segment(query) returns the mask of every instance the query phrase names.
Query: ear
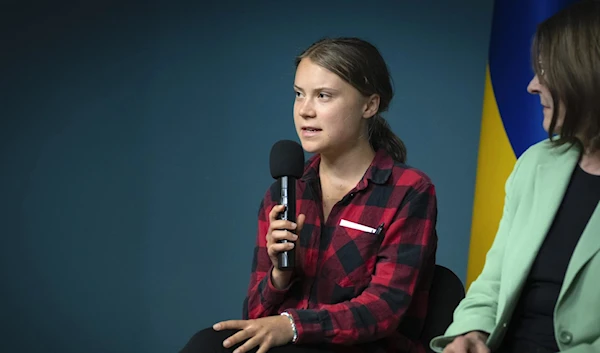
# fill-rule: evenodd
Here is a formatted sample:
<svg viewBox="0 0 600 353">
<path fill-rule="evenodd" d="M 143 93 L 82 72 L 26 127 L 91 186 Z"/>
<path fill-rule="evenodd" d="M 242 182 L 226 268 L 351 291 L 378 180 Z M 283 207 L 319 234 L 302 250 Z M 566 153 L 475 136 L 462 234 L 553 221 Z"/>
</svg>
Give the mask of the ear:
<svg viewBox="0 0 600 353">
<path fill-rule="evenodd" d="M 369 97 L 368 97 L 363 109 L 363 118 L 368 119 L 372 117 L 378 112 L 379 108 L 380 100 L 380 96 L 376 94 L 374 94 Z"/>
</svg>

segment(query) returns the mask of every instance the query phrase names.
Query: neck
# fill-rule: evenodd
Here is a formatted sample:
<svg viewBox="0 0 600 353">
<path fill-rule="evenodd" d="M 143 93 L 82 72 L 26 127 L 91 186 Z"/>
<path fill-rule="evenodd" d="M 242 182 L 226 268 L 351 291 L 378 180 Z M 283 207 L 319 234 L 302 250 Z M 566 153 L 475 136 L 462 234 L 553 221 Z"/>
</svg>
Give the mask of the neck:
<svg viewBox="0 0 600 353">
<path fill-rule="evenodd" d="M 372 162 L 375 155 L 375 152 L 368 142 L 365 144 L 360 144 L 337 154 L 329 153 L 321 153 L 320 169 L 320 173 L 324 173 L 330 178 L 352 181 L 362 178 L 366 170 Z"/>
<path fill-rule="evenodd" d="M 582 170 L 589 174 L 596 175 L 600 175 L 600 150 L 593 151 L 586 150 L 582 155 L 579 164 Z"/>
</svg>

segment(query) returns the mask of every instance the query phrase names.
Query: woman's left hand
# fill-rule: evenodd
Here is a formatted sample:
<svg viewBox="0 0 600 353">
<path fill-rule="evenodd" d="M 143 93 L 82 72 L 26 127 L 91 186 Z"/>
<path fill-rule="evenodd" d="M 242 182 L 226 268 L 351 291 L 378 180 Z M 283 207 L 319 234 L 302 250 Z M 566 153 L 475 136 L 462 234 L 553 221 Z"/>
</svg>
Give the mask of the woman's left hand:
<svg viewBox="0 0 600 353">
<path fill-rule="evenodd" d="M 277 315 L 251 320 L 231 320 L 217 323 L 212 327 L 217 331 L 229 329 L 238 329 L 240 331 L 226 339 L 223 343 L 224 348 L 231 347 L 245 340 L 247 340 L 244 344 L 236 349 L 233 353 L 244 353 L 257 346 L 259 346 L 257 353 L 266 353 L 271 348 L 284 345 L 291 342 L 294 333 L 289 319 L 285 316 Z"/>
</svg>

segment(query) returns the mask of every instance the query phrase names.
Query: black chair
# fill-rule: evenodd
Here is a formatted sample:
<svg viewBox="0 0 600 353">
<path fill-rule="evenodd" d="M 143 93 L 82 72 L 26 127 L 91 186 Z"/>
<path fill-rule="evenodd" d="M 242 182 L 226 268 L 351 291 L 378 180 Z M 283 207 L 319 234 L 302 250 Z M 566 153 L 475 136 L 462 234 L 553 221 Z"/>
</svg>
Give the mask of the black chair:
<svg viewBox="0 0 600 353">
<path fill-rule="evenodd" d="M 465 296 L 465 289 L 463 284 L 459 278 L 449 269 L 440 265 L 436 265 L 428 302 L 428 312 L 421 336 L 421 340 L 429 352 L 433 352 L 429 347 L 429 343 L 433 338 L 443 334 L 452 322 L 453 318 L 453 313 L 460 302 Z"/>
</svg>

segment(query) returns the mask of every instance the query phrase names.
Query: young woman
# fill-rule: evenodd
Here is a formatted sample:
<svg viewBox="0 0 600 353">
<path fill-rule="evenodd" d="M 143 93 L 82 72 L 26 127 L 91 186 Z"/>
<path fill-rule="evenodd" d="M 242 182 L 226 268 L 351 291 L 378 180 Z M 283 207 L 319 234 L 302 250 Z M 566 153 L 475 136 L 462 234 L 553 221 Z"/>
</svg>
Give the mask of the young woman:
<svg viewBox="0 0 600 353">
<path fill-rule="evenodd" d="M 484 268 L 455 313 L 454 321 L 444 336 L 432 340 L 432 348 L 449 353 L 486 352 L 510 353 L 533 352 L 600 352 L 600 204 L 600 29 L 600 1 L 580 1 L 553 16 L 540 25 L 535 36 L 533 55 L 535 74 L 528 87 L 528 91 L 539 96 L 543 111 L 543 126 L 549 134 L 549 139 L 533 146 L 520 157 L 507 183 L 504 213 L 494 242 L 488 254 Z"/>
<path fill-rule="evenodd" d="M 436 227 L 437 208 L 434 185 L 424 173 L 405 164 L 406 150 L 400 139 L 394 135 L 380 114 L 387 109 L 394 94 L 387 66 L 377 49 L 369 43 L 356 38 L 323 39 L 305 50 L 296 60 L 294 123 L 303 148 L 314 155 L 306 164 L 304 175 L 297 183 L 297 224 L 275 219 L 281 210 L 275 185 L 265 193 L 259 214 L 257 242 L 248 292 L 244 305 L 244 319 L 220 322 L 194 336 L 182 352 L 302 352 L 423 352 L 419 337 L 427 309 L 428 293 L 434 269 L 437 244 Z M 278 271 L 276 254 L 296 246 L 296 269 L 292 272 Z M 373 228 L 377 233 L 354 229 L 348 222 Z M 295 243 L 278 243 L 283 238 Z"/>
</svg>

